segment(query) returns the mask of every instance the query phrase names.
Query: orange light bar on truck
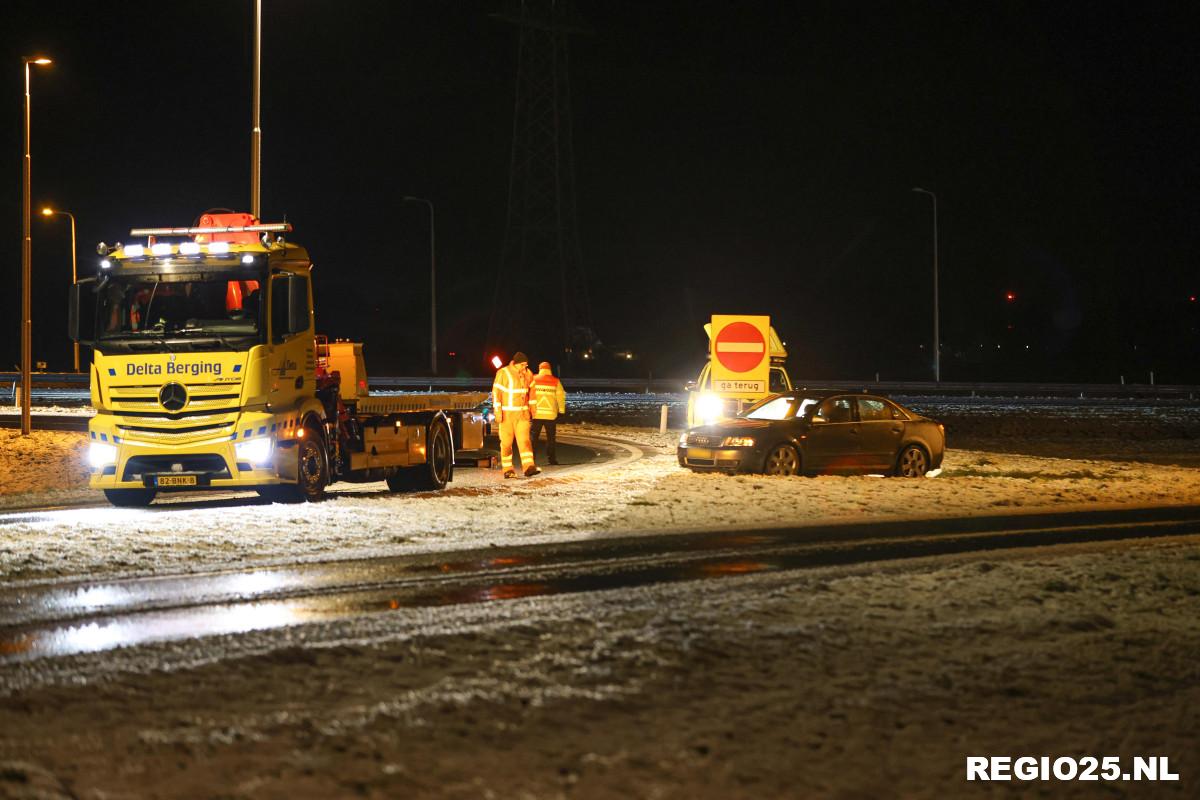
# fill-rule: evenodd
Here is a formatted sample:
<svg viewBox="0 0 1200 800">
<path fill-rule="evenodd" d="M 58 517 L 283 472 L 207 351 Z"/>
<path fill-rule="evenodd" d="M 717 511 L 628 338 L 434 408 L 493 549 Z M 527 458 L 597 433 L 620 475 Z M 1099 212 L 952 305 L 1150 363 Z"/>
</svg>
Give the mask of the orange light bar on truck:
<svg viewBox="0 0 1200 800">
<path fill-rule="evenodd" d="M 248 232 L 252 233 L 269 232 L 292 232 L 293 226 L 289 223 L 273 223 L 239 226 L 186 227 L 168 228 L 135 228 L 130 231 L 130 236 L 177 236 Z"/>
</svg>

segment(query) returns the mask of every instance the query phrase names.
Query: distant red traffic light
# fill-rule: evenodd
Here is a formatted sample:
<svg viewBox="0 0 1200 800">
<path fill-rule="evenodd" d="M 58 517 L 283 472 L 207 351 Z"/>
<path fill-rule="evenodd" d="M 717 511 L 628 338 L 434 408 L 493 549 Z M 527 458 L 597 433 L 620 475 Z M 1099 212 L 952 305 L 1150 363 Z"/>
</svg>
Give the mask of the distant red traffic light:
<svg viewBox="0 0 1200 800">
<path fill-rule="evenodd" d="M 1015 293 L 1011 291 L 1005 292 L 1005 300 L 1010 303 L 1015 301 L 1016 297 Z"/>
</svg>

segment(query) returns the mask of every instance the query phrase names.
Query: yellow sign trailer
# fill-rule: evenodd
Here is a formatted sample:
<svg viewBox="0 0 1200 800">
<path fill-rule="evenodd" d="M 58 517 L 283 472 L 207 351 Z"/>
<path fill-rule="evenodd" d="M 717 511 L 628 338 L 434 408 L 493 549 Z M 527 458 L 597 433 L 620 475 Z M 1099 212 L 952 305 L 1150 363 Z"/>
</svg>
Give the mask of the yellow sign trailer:
<svg viewBox="0 0 1200 800">
<path fill-rule="evenodd" d="M 97 413 L 89 425 L 90 487 L 102 490 L 115 505 L 147 505 L 163 490 L 252 489 L 273 500 L 320 500 L 331 481 L 386 481 L 391 489 L 440 489 L 453 478 L 455 451 L 481 449 L 485 425 L 482 393 L 377 396 L 369 394 L 361 343 L 325 343 L 315 332 L 310 274 L 313 266 L 306 249 L 284 240 L 289 224 L 261 225 L 247 215 L 206 215 L 217 224 L 197 228 L 135 229 L 130 235 L 147 237 L 147 243 L 102 248 L 98 277 L 85 279 L 73 286 L 70 314 L 72 338 L 94 348 L 90 396 Z M 247 224 L 220 225 L 228 217 Z"/>
<path fill-rule="evenodd" d="M 711 323 L 703 325 L 710 342 L 710 356 L 695 381 L 688 383 L 687 427 L 693 427 L 736 415 L 743 409 L 773 393 L 791 390 L 792 386 L 786 367 L 787 353 L 768 316 L 713 315 Z M 759 341 L 765 342 L 765 348 L 760 347 Z"/>
</svg>

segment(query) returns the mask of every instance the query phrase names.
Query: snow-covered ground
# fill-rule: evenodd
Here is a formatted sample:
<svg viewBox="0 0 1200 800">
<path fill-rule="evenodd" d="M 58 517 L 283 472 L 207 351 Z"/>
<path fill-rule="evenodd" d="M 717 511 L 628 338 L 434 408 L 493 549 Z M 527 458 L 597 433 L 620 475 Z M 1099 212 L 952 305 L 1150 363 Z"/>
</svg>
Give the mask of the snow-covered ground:
<svg viewBox="0 0 1200 800">
<path fill-rule="evenodd" d="M 54 660 L 0 700 L 0 797 L 77 798 L 680 798 L 755 800 L 762 798 L 995 798 L 1196 797 L 1200 770 L 1200 693 L 1195 657 L 1200 648 L 1200 547 L 1188 540 L 1046 548 L 692 582 L 454 607 L 405 609 L 290 629 L 182 641 Z M 1168 783 L 966 783 L 965 760 L 969 756 L 1116 756 L 1127 770 L 1135 756 L 1165 756 L 1181 780 Z"/>
<path fill-rule="evenodd" d="M 502 481 L 498 471 L 472 472 L 442 494 L 393 495 L 378 486 L 348 487 L 320 506 L 269 505 L 251 501 L 176 496 L 145 511 L 99 507 L 18 513 L 5 517 L 0 547 L 0 585 L 70 575 L 147 574 L 451 549 L 688 529 L 832 523 L 892 519 L 982 515 L 1006 512 L 1194 503 L 1200 498 L 1200 470 L 1127 461 L 1068 459 L 961 449 L 949 450 L 941 477 L 919 480 L 854 477 L 780 478 L 695 474 L 678 467 L 674 454 L 676 431 L 663 435 L 652 429 L 594 425 L 564 426 L 561 434 L 602 435 L 640 442 L 651 449 L 651 456 L 558 474 L 553 467 L 536 479 Z M 100 496 L 83 488 L 82 434 L 39 432 L 26 441 L 5 430 L 0 465 L 7 487 L 25 490 L 0 495 L 9 508 Z M 40 491 L 46 475 L 52 476 L 50 491 Z"/>
</svg>

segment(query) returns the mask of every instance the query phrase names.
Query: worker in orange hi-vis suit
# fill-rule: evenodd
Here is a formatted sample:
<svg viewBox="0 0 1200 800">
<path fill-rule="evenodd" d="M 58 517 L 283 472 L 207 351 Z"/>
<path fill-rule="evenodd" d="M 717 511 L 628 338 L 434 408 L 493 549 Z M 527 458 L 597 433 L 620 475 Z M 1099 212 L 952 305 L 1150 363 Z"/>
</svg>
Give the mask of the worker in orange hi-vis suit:
<svg viewBox="0 0 1200 800">
<path fill-rule="evenodd" d="M 547 435 L 547 455 L 549 464 L 558 465 L 556 453 L 556 421 L 558 416 L 566 411 L 566 394 L 562 384 L 552 373 L 552 365 L 548 362 L 540 362 L 538 374 L 533 378 L 530 403 L 533 410 L 533 419 L 531 427 L 531 438 L 535 445 L 540 437 L 541 428 L 545 428 Z"/>
<path fill-rule="evenodd" d="M 498 422 L 502 465 L 505 478 L 515 478 L 512 455 L 513 445 L 515 438 L 525 476 L 530 477 L 541 472 L 534 462 L 533 446 L 530 436 L 531 415 L 529 405 L 529 392 L 533 377 L 528 368 L 528 360 L 524 353 L 518 352 L 514 356 L 510 364 L 498 370 L 493 386 L 493 408 Z"/>
</svg>

